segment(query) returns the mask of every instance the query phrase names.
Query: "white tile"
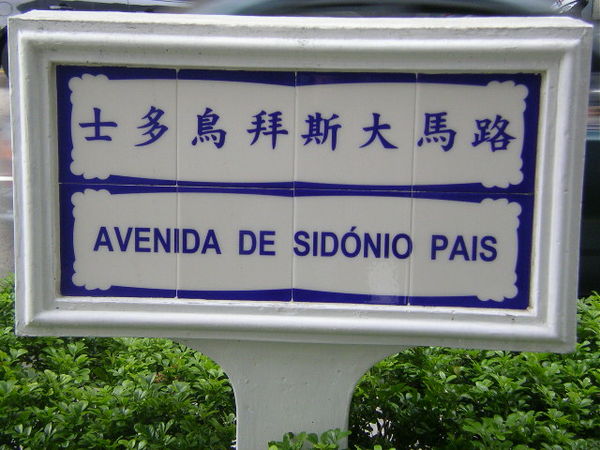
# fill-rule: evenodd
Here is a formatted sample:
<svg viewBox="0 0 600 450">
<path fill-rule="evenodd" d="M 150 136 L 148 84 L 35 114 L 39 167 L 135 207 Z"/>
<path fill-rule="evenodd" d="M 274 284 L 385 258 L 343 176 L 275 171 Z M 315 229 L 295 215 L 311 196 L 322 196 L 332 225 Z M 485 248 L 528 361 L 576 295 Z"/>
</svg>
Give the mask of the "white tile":
<svg viewBox="0 0 600 450">
<path fill-rule="evenodd" d="M 105 179 L 112 175 L 170 180 L 176 180 L 176 80 L 148 80 L 144 79 L 110 80 L 104 75 L 93 75 L 85 74 L 81 77 L 73 77 L 70 82 L 72 108 L 71 131 L 73 144 L 72 157 L 73 161 L 69 168 L 74 175 L 80 175 L 87 179 Z"/>
<path fill-rule="evenodd" d="M 179 274 L 178 289 L 186 291 L 245 291 L 291 289 L 292 270 L 291 241 L 293 201 L 291 197 L 251 194 L 203 192 L 179 192 L 179 228 L 196 230 L 199 239 L 196 251 L 179 253 Z M 196 237 L 189 238 L 188 250 L 194 250 Z"/>
<path fill-rule="evenodd" d="M 521 183 L 523 179 L 521 154 L 523 145 L 525 99 L 528 93 L 527 87 L 509 82 L 492 82 L 485 86 L 469 86 L 454 84 L 418 83 L 415 139 L 414 184 L 440 184 L 482 183 L 486 187 L 499 187 L 504 188 Z"/>
<path fill-rule="evenodd" d="M 408 292 L 408 272 L 410 261 L 406 236 L 411 237 L 411 199 L 400 197 L 352 196 L 303 196 L 295 198 L 294 259 L 294 289 L 378 296 L 405 296 Z M 367 244 L 366 234 L 370 235 L 371 243 Z M 352 231 L 358 239 L 349 235 Z"/>
<path fill-rule="evenodd" d="M 294 87 L 289 86 L 244 82 L 197 80 L 178 80 L 178 118 L 179 132 L 178 147 L 179 181 L 225 183 L 250 182 L 254 183 L 275 182 L 291 182 L 293 177 Z M 264 121 L 261 126 L 252 123 L 257 120 Z M 258 134 L 251 130 L 264 129 Z M 206 126 L 198 125 L 207 119 Z"/>
<path fill-rule="evenodd" d="M 163 236 L 171 232 L 176 226 L 176 192 L 112 194 L 107 190 L 86 189 L 82 192 L 74 193 L 71 197 L 74 219 L 73 241 L 75 256 L 73 282 L 74 286 L 83 286 L 89 290 L 96 289 L 105 290 L 113 286 L 153 289 L 176 289 L 176 254 L 157 243 L 157 232 Z"/>
<path fill-rule="evenodd" d="M 415 83 L 355 83 L 298 86 L 296 149 L 296 180 L 301 182 L 344 184 L 386 185 L 410 185 L 412 174 L 415 90 Z M 334 133 L 337 140 L 334 146 Z"/>
<path fill-rule="evenodd" d="M 417 198 L 413 199 L 414 214 L 413 223 L 413 234 L 415 242 L 415 252 L 413 256 L 411 270 L 411 296 L 437 296 L 441 297 L 464 296 L 474 296 L 480 299 L 500 302 L 506 298 L 512 298 L 518 293 L 516 283 L 517 279 L 516 268 L 518 247 L 517 230 L 522 207 L 516 202 L 505 199 L 496 199 L 488 198 L 475 202 L 456 201 L 450 196 L 443 199 L 429 199 Z"/>
</svg>

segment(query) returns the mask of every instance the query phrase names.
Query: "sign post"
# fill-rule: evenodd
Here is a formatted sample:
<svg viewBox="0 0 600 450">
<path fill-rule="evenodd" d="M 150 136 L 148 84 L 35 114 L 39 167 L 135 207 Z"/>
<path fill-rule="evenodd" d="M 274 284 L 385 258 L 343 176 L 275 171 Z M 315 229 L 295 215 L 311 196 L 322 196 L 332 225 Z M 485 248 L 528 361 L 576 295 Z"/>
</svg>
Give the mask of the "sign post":
<svg viewBox="0 0 600 450">
<path fill-rule="evenodd" d="M 204 352 L 222 364 L 232 381 L 237 399 L 239 448 L 257 448 L 284 432 L 345 427 L 351 393 L 359 376 L 376 361 L 406 346 L 423 345 L 538 351 L 569 351 L 575 342 L 575 309 L 585 110 L 591 27 L 568 18 L 492 19 L 334 19 L 217 17 L 33 12 L 11 19 L 11 77 L 16 180 L 17 332 L 27 335 L 127 336 L 171 337 Z"/>
<path fill-rule="evenodd" d="M 236 405 L 237 449 L 251 449 L 266 448 L 268 442 L 275 440 L 279 441 L 286 432 L 300 433 L 304 431 L 321 433 L 331 429 L 347 430 L 351 399 L 356 385 L 360 378 L 369 368 L 382 359 L 404 349 L 398 346 L 390 346 L 234 341 L 179 340 L 182 344 L 201 352 L 215 360 L 228 376 L 234 390 Z"/>
</svg>

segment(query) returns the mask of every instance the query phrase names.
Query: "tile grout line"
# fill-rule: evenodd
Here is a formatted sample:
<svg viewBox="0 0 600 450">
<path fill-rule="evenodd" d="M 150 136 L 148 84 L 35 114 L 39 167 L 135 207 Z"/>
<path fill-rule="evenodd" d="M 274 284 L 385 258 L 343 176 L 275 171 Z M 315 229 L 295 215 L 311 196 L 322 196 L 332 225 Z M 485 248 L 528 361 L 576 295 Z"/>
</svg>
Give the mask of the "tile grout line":
<svg viewBox="0 0 600 450">
<path fill-rule="evenodd" d="M 296 227 L 296 198 L 297 158 L 298 154 L 297 149 L 298 141 L 297 137 L 298 113 L 299 106 L 298 101 L 298 88 L 297 83 L 298 75 L 298 71 L 294 71 L 294 106 L 293 129 L 293 136 L 292 181 L 292 194 L 291 198 L 292 202 L 292 224 L 290 238 L 291 276 L 290 303 L 294 302 L 295 274 L 295 268 L 296 260 L 293 249 L 294 245 L 294 235 Z"/>
<path fill-rule="evenodd" d="M 179 107 L 178 103 L 179 97 L 178 98 L 179 84 L 179 68 L 175 68 L 175 146 L 176 150 L 175 157 L 175 178 L 176 198 L 175 207 L 176 227 L 180 228 L 180 204 L 179 181 Z M 176 271 L 175 295 L 175 299 L 179 299 L 180 271 L 180 255 L 176 253 L 176 260 L 175 267 Z"/>
<path fill-rule="evenodd" d="M 416 158 L 416 147 L 415 143 L 417 134 L 417 113 L 420 99 L 419 78 L 419 74 L 415 72 L 415 81 L 414 104 L 413 122 L 412 151 L 411 187 L 410 208 L 411 212 L 410 223 L 410 231 L 409 229 L 410 236 L 414 238 L 415 218 L 415 207 L 414 190 L 416 166 L 415 164 Z M 414 254 L 410 260 L 409 266 L 407 272 L 407 277 L 406 306 L 410 306 L 410 301 L 412 285 L 412 279 L 414 260 Z"/>
</svg>

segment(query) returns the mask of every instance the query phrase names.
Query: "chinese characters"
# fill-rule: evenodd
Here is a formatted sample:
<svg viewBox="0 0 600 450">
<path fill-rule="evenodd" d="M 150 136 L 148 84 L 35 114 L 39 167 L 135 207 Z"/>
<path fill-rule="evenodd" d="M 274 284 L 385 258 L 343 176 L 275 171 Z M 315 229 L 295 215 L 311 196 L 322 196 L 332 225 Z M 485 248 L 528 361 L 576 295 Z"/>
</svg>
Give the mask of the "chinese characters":
<svg viewBox="0 0 600 450">
<path fill-rule="evenodd" d="M 456 132 L 452 129 L 448 128 L 446 121 L 447 112 L 439 112 L 437 113 L 425 113 L 424 118 L 425 125 L 424 126 L 423 136 L 417 141 L 417 144 L 420 148 L 424 142 L 431 143 L 431 142 L 440 143 L 440 146 L 443 151 L 448 151 L 453 148 Z"/>
<path fill-rule="evenodd" d="M 142 120 L 147 120 L 144 124 L 136 128 L 139 129 L 148 129 L 142 134 L 149 137 L 146 141 L 135 145 L 138 146 L 145 146 L 151 144 L 160 138 L 168 129 L 168 127 L 160 123 L 160 118 L 164 115 L 164 111 L 151 105 L 148 113 L 142 117 Z"/>
<path fill-rule="evenodd" d="M 344 132 L 343 113 L 324 114 L 319 111 L 307 114 L 304 121 L 305 127 L 299 136 L 304 147 L 310 144 L 327 147 L 334 152 L 338 146 L 339 138 Z M 472 148 L 488 149 L 492 152 L 508 150 L 512 141 L 517 138 L 509 133 L 510 121 L 499 113 L 493 116 L 475 119 L 472 128 L 472 140 L 468 141 Z M 417 148 L 426 145 L 438 146 L 443 153 L 453 151 L 459 132 L 451 126 L 452 120 L 447 111 L 436 111 L 423 113 L 421 132 L 416 141 Z M 253 146 L 262 139 L 266 139 L 273 150 L 277 149 L 280 138 L 290 134 L 283 112 L 262 110 L 248 118 L 248 127 L 244 129 L 249 136 L 248 146 Z M 219 126 L 221 117 L 213 108 L 205 106 L 203 112 L 196 114 L 196 126 L 195 133 L 189 142 L 194 146 L 211 145 L 217 149 L 223 148 L 227 141 L 228 130 Z M 357 143 L 356 148 L 361 149 L 373 147 L 391 150 L 399 149 L 390 137 L 393 127 L 389 120 L 384 120 L 379 112 L 371 112 L 371 121 L 367 126 L 361 127 L 364 137 L 362 144 Z M 150 104 L 147 111 L 139 120 L 141 124 L 137 128 L 141 142 L 134 145 L 137 147 L 147 147 L 158 141 L 170 128 L 161 121 L 167 112 L 159 107 Z M 78 123 L 82 129 L 90 129 L 90 134 L 83 137 L 87 141 L 112 141 L 111 131 L 119 127 L 117 122 L 103 118 L 103 110 L 98 107 L 92 107 L 93 120 Z"/>
<path fill-rule="evenodd" d="M 93 128 L 94 132 L 93 136 L 87 136 L 84 138 L 88 141 L 95 141 L 99 140 L 104 141 L 112 141 L 112 137 L 108 135 L 102 135 L 102 127 L 118 127 L 117 123 L 110 121 L 101 121 L 101 109 L 94 106 L 93 110 L 94 118 L 92 122 L 79 123 L 81 128 Z"/>
<path fill-rule="evenodd" d="M 503 150 L 507 150 L 509 143 L 516 138 L 510 135 L 505 131 L 510 122 L 497 114 L 493 121 L 489 118 L 478 120 L 476 119 L 477 131 L 474 136 L 474 140 L 471 145 L 475 147 L 485 143 L 489 143 L 490 147 L 489 147 L 492 152 Z"/>
<path fill-rule="evenodd" d="M 251 124 L 255 128 L 248 129 L 247 132 L 254 135 L 250 145 L 253 145 L 257 142 L 261 135 L 267 136 L 271 136 L 271 145 L 272 149 L 276 148 L 278 135 L 287 135 L 289 131 L 283 129 L 281 116 L 283 112 L 277 111 L 267 114 L 263 109 L 259 113 L 254 116 L 254 120 Z M 264 119 L 267 115 L 268 120 Z"/>
<path fill-rule="evenodd" d="M 219 120 L 220 116 L 214 113 L 211 108 L 206 107 L 204 112 L 197 116 L 197 135 L 192 139 L 191 144 L 195 146 L 200 143 L 208 141 L 213 143 L 215 147 L 219 149 L 222 148 L 225 142 L 226 132 L 225 130 L 215 128 L 216 124 Z"/>
</svg>

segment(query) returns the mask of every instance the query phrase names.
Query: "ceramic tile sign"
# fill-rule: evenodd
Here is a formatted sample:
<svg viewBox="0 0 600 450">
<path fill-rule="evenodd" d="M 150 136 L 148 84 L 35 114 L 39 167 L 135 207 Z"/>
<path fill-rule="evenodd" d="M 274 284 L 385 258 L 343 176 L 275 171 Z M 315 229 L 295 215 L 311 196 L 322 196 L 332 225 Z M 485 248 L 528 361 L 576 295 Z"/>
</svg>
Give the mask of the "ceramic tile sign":
<svg viewBox="0 0 600 450">
<path fill-rule="evenodd" d="M 77 71 L 79 76 L 72 75 L 73 67 L 63 67 L 59 71 L 60 80 L 65 83 L 58 89 L 58 103 L 70 105 L 69 117 L 61 118 L 59 132 L 60 157 L 65 159 L 65 170 L 61 171 L 61 182 L 89 182 L 108 179 L 115 182 L 128 183 L 133 179 L 143 184 L 149 180 L 175 180 L 177 171 L 176 142 L 176 83 L 174 70 L 149 69 L 139 73 L 139 78 L 114 80 L 124 71 L 117 68 L 100 70 L 89 68 L 85 71 Z M 166 181 L 158 184 L 170 184 Z"/>
<path fill-rule="evenodd" d="M 136 336 L 237 341 L 391 346 L 433 345 L 536 351 L 570 351 L 575 341 L 577 273 L 587 91 L 592 34 L 590 25 L 570 18 L 446 18 L 376 19 L 65 13 L 36 11 L 11 18 L 9 34 L 15 182 L 16 330 L 31 335 Z"/>
<path fill-rule="evenodd" d="M 359 304 L 485 307 L 523 310 L 529 307 L 530 271 L 535 170 L 541 75 L 535 72 L 446 74 L 383 72 L 332 72 L 208 70 L 60 65 L 56 66 L 61 227 L 61 294 L 68 295 Z"/>
<path fill-rule="evenodd" d="M 66 183 L 109 183 L 124 184 L 355 188 L 406 190 L 532 192 L 537 131 L 540 75 L 535 73 L 497 74 L 449 74 L 290 72 L 151 69 L 103 67 L 61 66 L 57 67 L 59 119 L 60 181 Z M 198 112 L 199 102 L 206 106 Z"/>
</svg>

